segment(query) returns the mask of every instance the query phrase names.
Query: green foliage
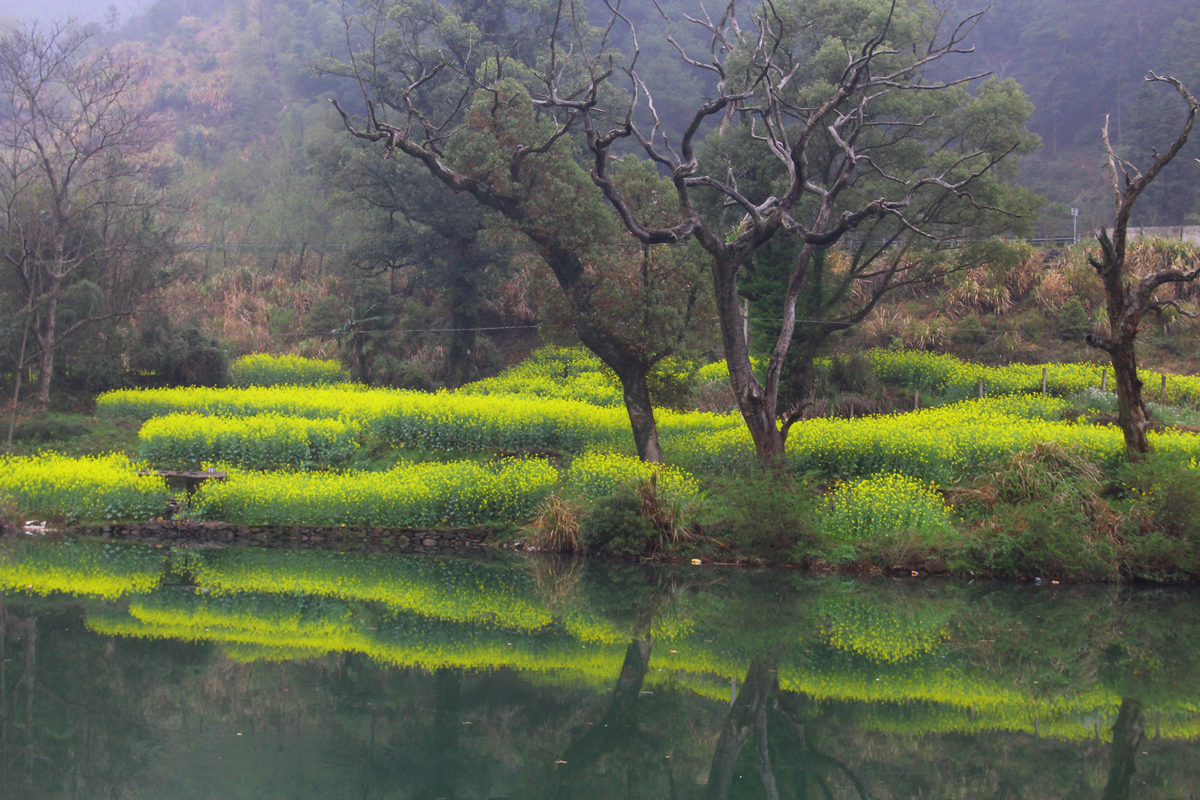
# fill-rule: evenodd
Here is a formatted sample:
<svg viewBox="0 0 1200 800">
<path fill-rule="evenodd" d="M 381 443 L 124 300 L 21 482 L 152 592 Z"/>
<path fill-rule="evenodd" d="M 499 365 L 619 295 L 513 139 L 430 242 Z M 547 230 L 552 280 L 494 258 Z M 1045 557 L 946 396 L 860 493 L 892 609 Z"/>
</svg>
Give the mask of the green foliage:
<svg viewBox="0 0 1200 800">
<path fill-rule="evenodd" d="M 174 326 L 160 318 L 155 318 L 137 333 L 137 346 L 133 350 L 131 369 L 137 377 L 136 384 L 167 387 L 182 386 L 224 386 L 229 380 L 229 356 L 216 340 L 192 325 Z"/>
<path fill-rule="evenodd" d="M 1125 564 L 1135 576 L 1152 579 L 1175 578 L 1200 571 L 1200 471 L 1197 460 L 1182 462 L 1154 454 L 1144 461 L 1127 465 L 1118 476 L 1129 506 L 1118 532 L 1124 540 Z"/>
<path fill-rule="evenodd" d="M 232 365 L 230 383 L 236 387 L 289 385 L 296 386 L 314 386 L 345 382 L 350 378 L 338 361 L 305 358 L 293 355 L 252 354 L 238 358 Z"/>
<path fill-rule="evenodd" d="M 623 557 L 635 557 L 649 554 L 654 548 L 656 531 L 651 520 L 643 514 L 643 499 L 633 485 L 623 485 L 614 493 L 595 501 L 579 522 L 579 538 L 588 552 Z"/>
<path fill-rule="evenodd" d="M 1085 308 L 1078 298 L 1073 297 L 1063 304 L 1058 316 L 1058 329 L 1061 337 L 1065 340 L 1078 340 L 1085 334 L 1090 327 L 1091 320 Z"/>
<path fill-rule="evenodd" d="M 89 426 L 83 418 L 70 416 L 45 414 L 23 422 L 14 432 L 14 442 L 29 444 L 45 445 L 85 435 L 89 432 Z"/>
<path fill-rule="evenodd" d="M 806 485 L 798 485 L 790 478 L 769 473 L 755 465 L 746 472 L 716 480 L 708 494 L 709 504 L 704 515 L 704 529 L 707 534 L 718 536 L 733 552 L 772 561 L 804 561 L 819 533 L 815 524 L 817 510 L 814 498 Z"/>
<path fill-rule="evenodd" d="M 1010 578 L 1032 575 L 1105 577 L 1112 574 L 1119 550 L 1112 534 L 1113 516 L 1100 495 L 1104 476 L 1093 454 L 1084 449 L 1047 441 L 1004 459 L 974 492 L 967 492 L 959 509 L 967 518 L 976 517 L 962 545 L 962 568 Z"/>
</svg>

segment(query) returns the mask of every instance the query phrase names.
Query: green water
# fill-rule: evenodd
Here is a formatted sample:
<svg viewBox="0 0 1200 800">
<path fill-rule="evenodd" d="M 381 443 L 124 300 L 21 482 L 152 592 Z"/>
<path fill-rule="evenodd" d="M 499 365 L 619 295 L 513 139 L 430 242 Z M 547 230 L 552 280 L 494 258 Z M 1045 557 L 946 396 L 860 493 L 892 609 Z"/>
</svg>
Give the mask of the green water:
<svg viewBox="0 0 1200 800">
<path fill-rule="evenodd" d="M 308 799 L 568 798 L 1193 798 L 1200 790 L 1200 597 L 1192 591 L 821 578 L 796 573 L 598 564 L 504 557 L 464 559 L 239 548 L 180 550 L 97 542 L 25 540 L 0 541 L 0 709 L 0 798 Z"/>
</svg>

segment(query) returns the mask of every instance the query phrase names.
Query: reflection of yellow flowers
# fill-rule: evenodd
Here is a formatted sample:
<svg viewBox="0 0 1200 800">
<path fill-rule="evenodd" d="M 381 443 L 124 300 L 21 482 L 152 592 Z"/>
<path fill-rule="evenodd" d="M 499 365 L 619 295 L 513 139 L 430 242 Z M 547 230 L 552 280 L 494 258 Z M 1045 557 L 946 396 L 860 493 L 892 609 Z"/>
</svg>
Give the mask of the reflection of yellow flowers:
<svg viewBox="0 0 1200 800">
<path fill-rule="evenodd" d="M 822 602 L 820 607 L 825 620 L 819 629 L 822 639 L 835 648 L 856 654 L 876 662 L 893 663 L 908 661 L 933 652 L 951 635 L 947 620 L 937 613 L 922 613 L 889 605 L 881 606 L 864 602 L 852 597 L 838 597 Z"/>
<path fill-rule="evenodd" d="M 141 546 L 91 541 L 68 541 L 47 546 L 36 543 L 27 543 L 0 551 L 0 589 L 32 592 L 43 595 L 58 592 L 112 599 L 125 595 L 148 592 L 160 584 L 164 570 L 164 561 L 161 553 Z"/>
<path fill-rule="evenodd" d="M 485 561 L 445 558 L 381 558 L 358 554 L 241 549 L 176 552 L 98 542 L 74 543 L 19 541 L 0 548 L 0 588 L 40 592 L 67 591 L 84 596 L 136 595 L 120 605 L 87 604 L 87 626 L 103 634 L 213 642 L 243 660 L 311 657 L 326 653 L 359 652 L 387 665 L 484 669 L 509 666 L 534 679 L 577 679 L 596 687 L 610 687 L 632 634 L 603 613 L 585 592 L 558 597 L 552 607 L 536 593 L 530 574 Z M 963 606 L 938 598 L 880 598 L 873 594 L 814 585 L 811 608 L 822 621 L 814 632 L 811 615 L 799 616 L 778 665 L 780 687 L 823 701 L 872 703 L 861 712 L 867 728 L 915 734 L 996 730 L 1026 731 L 1067 740 L 1107 735 L 1122 700 L 1116 686 L 1087 682 L 1045 693 L 1001 665 L 962 656 L 966 636 L 955 623 Z M 654 648 L 648 680 L 727 702 L 730 679 L 744 676 L 748 659 L 734 630 L 708 628 L 704 615 L 722 609 L 719 593 L 710 604 L 689 605 L 700 597 L 670 606 L 653 624 Z M 1184 686 L 1164 686 L 1149 709 L 1165 737 L 1192 739 L 1200 732 L 1200 706 Z M 169 567 L 194 577 L 198 593 L 156 587 Z M 819 640 L 844 652 L 813 646 Z"/>
</svg>

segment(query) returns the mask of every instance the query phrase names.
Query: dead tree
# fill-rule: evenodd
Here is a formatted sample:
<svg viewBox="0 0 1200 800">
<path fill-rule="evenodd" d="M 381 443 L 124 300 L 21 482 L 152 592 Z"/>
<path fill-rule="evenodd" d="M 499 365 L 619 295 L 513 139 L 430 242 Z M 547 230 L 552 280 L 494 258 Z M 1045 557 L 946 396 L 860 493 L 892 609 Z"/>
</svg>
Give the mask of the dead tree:
<svg viewBox="0 0 1200 800">
<path fill-rule="evenodd" d="M 1150 424 L 1142 393 L 1143 384 L 1138 375 L 1135 342 L 1142 319 L 1149 311 L 1161 312 L 1169 306 L 1181 311 L 1174 301 L 1155 298 L 1157 290 L 1165 285 L 1191 282 L 1200 277 L 1200 266 L 1193 260 L 1188 270 L 1162 261 L 1155 270 L 1138 280 L 1132 278 L 1127 267 L 1127 230 L 1135 203 L 1145 189 L 1187 143 L 1200 106 L 1187 87 L 1173 77 L 1150 74 L 1146 81 L 1170 83 L 1186 102 L 1188 111 L 1180 133 L 1164 154 L 1154 151 L 1152 164 L 1143 172 L 1115 154 L 1109 138 L 1107 117 L 1102 132 L 1112 183 L 1116 213 L 1111 235 L 1102 227 L 1097 237 L 1100 248 L 1099 256 L 1088 258 L 1104 286 L 1109 331 L 1106 336 L 1088 335 L 1085 342 L 1108 353 L 1114 369 L 1114 386 L 1118 403 L 1118 422 L 1123 432 L 1129 460 L 1138 460 L 1150 451 L 1148 432 Z"/>
</svg>

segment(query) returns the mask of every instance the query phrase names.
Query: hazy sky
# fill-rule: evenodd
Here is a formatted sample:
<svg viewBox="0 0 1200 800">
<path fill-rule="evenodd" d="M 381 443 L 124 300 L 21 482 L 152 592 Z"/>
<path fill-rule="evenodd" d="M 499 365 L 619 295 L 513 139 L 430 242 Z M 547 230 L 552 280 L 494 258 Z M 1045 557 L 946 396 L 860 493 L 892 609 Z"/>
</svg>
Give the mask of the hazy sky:
<svg viewBox="0 0 1200 800">
<path fill-rule="evenodd" d="M 45 20 L 63 19 L 73 17 L 86 21 L 102 21 L 109 6 L 115 4 L 119 10 L 123 20 L 148 3 L 143 0 L 0 0 L 0 18 L 25 19 L 36 17 Z"/>
</svg>

